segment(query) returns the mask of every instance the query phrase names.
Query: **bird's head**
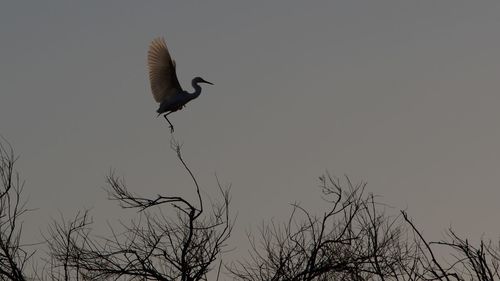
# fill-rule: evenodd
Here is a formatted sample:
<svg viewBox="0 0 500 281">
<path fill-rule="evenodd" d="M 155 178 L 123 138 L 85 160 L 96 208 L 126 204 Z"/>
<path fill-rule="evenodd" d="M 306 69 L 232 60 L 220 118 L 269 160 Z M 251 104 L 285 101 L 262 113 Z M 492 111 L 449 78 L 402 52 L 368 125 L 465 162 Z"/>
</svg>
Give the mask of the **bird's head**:
<svg viewBox="0 0 500 281">
<path fill-rule="evenodd" d="M 204 83 L 212 85 L 215 85 L 212 83 L 207 81 L 200 77 L 196 77 L 192 80 L 193 84 L 200 83 Z"/>
</svg>

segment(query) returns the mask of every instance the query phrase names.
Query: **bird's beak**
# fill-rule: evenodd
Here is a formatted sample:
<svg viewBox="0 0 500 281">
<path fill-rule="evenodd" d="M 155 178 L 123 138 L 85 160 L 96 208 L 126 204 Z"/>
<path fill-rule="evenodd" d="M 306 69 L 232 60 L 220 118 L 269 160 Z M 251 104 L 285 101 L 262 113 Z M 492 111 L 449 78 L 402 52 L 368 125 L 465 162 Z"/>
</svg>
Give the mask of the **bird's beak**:
<svg viewBox="0 0 500 281">
<path fill-rule="evenodd" d="M 203 82 L 211 85 L 215 85 L 214 84 L 205 80 L 201 81 Z"/>
</svg>

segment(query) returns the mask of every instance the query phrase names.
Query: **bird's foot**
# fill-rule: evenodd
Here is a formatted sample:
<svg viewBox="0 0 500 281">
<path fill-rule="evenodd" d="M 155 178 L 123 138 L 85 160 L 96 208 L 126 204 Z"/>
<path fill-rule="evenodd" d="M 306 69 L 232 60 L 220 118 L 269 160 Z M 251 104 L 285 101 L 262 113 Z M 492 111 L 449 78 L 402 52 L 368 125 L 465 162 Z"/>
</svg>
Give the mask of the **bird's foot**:
<svg viewBox="0 0 500 281">
<path fill-rule="evenodd" d="M 170 132 L 173 133 L 174 132 L 174 128 L 173 125 L 170 125 L 169 128 L 170 128 Z"/>
</svg>

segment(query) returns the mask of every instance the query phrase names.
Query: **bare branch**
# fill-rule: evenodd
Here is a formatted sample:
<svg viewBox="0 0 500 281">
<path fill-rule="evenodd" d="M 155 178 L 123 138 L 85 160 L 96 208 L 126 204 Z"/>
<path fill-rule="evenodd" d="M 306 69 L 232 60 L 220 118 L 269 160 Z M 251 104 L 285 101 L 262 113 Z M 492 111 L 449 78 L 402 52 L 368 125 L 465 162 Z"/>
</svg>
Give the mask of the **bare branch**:
<svg viewBox="0 0 500 281">
<path fill-rule="evenodd" d="M 28 260 L 30 259 L 34 252 L 25 250 L 21 243 L 22 223 L 20 219 L 27 211 L 26 202 L 21 200 L 21 195 L 24 186 L 24 182 L 15 168 L 15 164 L 17 160 L 15 153 L 9 142 L 0 136 L 0 279 L 5 280 L 23 281 L 27 279 L 24 273 L 24 269 Z"/>
<path fill-rule="evenodd" d="M 123 229 L 119 232 L 111 228 L 112 235 L 107 238 L 99 238 L 90 235 L 89 227 L 90 221 L 86 212 L 63 225 L 55 223 L 50 234 L 52 238 L 51 247 L 53 256 L 64 270 L 64 277 L 81 277 L 94 280 L 123 278 L 130 279 L 179 280 L 183 281 L 204 280 L 208 271 L 213 269 L 214 262 L 219 259 L 232 230 L 233 222 L 230 217 L 229 210 L 230 200 L 228 188 L 224 188 L 217 179 L 221 199 L 209 205 L 208 213 L 204 209 L 199 185 L 194 175 L 182 157 L 180 144 L 172 140 L 172 147 L 181 163 L 193 180 L 198 198 L 198 207 L 183 197 L 158 195 L 154 198 L 143 197 L 129 191 L 124 180 L 117 177 L 112 170 L 107 178 L 109 199 L 118 201 L 123 208 L 134 208 L 139 210 L 139 220 L 121 224 Z M 161 210 L 169 206 L 175 216 L 166 216 Z"/>
</svg>

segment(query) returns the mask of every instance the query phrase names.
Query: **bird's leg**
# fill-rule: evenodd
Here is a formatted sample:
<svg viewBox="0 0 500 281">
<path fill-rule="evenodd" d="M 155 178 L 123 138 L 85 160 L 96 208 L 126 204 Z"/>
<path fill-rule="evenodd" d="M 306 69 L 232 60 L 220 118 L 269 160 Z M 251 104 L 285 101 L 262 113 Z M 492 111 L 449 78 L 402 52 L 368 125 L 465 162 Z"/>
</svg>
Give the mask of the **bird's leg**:
<svg viewBox="0 0 500 281">
<path fill-rule="evenodd" d="M 170 125 L 170 128 L 172 134 L 174 132 L 174 128 L 172 124 L 167 117 L 168 114 L 172 112 L 170 112 L 166 114 L 165 113 L 164 117 Z"/>
</svg>

